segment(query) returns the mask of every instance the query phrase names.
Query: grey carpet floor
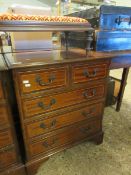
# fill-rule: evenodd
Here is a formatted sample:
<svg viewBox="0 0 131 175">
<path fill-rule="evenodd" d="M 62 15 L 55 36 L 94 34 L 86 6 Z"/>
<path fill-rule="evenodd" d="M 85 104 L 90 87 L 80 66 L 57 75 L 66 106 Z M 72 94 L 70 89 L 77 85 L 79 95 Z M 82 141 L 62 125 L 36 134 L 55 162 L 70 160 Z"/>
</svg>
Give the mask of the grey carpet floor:
<svg viewBox="0 0 131 175">
<path fill-rule="evenodd" d="M 103 144 L 98 146 L 92 143 L 86 142 L 65 151 L 58 153 L 53 156 L 40 167 L 37 175 L 131 175 L 131 70 L 128 79 L 128 84 L 127 84 L 121 109 L 119 113 L 115 111 L 115 107 L 109 107 L 105 109 L 104 117 L 103 122 L 103 129 L 105 134 Z M 120 77 L 121 73 L 121 70 L 111 72 L 111 74 L 117 76 L 115 77 Z"/>
</svg>

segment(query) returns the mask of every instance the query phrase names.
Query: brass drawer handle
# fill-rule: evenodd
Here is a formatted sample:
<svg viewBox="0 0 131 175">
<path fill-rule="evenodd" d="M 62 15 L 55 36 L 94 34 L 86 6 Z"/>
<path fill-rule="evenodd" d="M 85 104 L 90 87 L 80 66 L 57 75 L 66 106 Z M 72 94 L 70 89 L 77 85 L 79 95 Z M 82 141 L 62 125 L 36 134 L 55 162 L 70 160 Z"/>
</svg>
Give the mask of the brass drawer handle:
<svg viewBox="0 0 131 175">
<path fill-rule="evenodd" d="M 36 78 L 36 82 L 41 86 L 46 86 L 52 84 L 55 79 L 56 79 L 55 75 L 50 75 L 49 79 L 48 77 L 48 82 L 44 82 L 40 76 L 37 76 Z"/>
<path fill-rule="evenodd" d="M 93 112 L 89 112 L 83 111 L 82 114 L 84 117 L 89 117 L 92 113 Z"/>
<path fill-rule="evenodd" d="M 39 127 L 42 129 L 49 129 L 51 128 L 47 128 L 45 124 L 44 123 L 40 123 Z M 56 123 L 56 120 L 53 120 L 50 125 L 50 127 L 55 127 Z"/>
<path fill-rule="evenodd" d="M 81 114 L 86 117 L 88 117 L 94 113 L 95 109 L 96 108 L 92 108 L 88 111 L 90 112 L 83 111 Z"/>
<path fill-rule="evenodd" d="M 54 127 L 55 126 L 57 121 L 56 120 L 55 118 L 51 123 L 51 127 Z"/>
<path fill-rule="evenodd" d="M 47 141 L 45 141 L 41 144 L 45 147 L 48 148 L 49 146 Z"/>
<path fill-rule="evenodd" d="M 39 127 L 42 129 L 46 129 L 46 125 L 43 123 L 41 123 Z"/>
<path fill-rule="evenodd" d="M 83 95 L 86 99 L 94 97 L 96 94 L 96 89 L 93 89 L 92 94 L 93 95 L 88 95 L 88 92 L 84 92 Z"/>
<path fill-rule="evenodd" d="M 45 141 L 41 144 L 46 148 L 52 147 L 53 145 L 57 143 L 58 139 L 56 138 L 57 139 L 53 139 L 51 144 L 50 144 L 46 141 Z"/>
<path fill-rule="evenodd" d="M 82 133 L 87 134 L 91 129 L 91 127 L 86 127 L 88 128 L 80 128 L 80 130 Z"/>
<path fill-rule="evenodd" d="M 91 75 L 88 71 L 89 70 L 84 70 L 83 73 L 84 76 L 88 78 L 92 78 L 96 77 L 97 73 L 98 70 L 96 69 L 94 69 Z"/>
<path fill-rule="evenodd" d="M 38 107 L 43 108 L 41 109 L 47 110 L 51 108 L 51 106 L 55 104 L 56 102 L 56 100 L 55 99 L 51 99 L 50 104 L 48 105 L 46 105 L 42 102 L 38 102 Z"/>
</svg>

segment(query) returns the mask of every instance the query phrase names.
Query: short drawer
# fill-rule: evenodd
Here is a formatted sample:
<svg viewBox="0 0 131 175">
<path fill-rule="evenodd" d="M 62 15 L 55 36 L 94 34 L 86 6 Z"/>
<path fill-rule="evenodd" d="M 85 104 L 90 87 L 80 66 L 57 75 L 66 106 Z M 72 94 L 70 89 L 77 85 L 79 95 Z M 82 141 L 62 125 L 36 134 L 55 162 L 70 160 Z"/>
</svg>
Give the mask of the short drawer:
<svg viewBox="0 0 131 175">
<path fill-rule="evenodd" d="M 56 68 L 44 69 L 36 71 L 32 71 L 20 73 L 18 75 L 19 79 L 19 83 L 20 87 L 22 93 L 29 93 L 35 91 L 44 90 L 66 86 L 67 84 L 68 79 L 67 76 L 67 67 L 62 67 L 60 68 Z"/>
<path fill-rule="evenodd" d="M 95 104 L 88 106 L 84 107 L 86 106 L 73 110 L 75 111 L 71 110 L 72 111 L 65 113 L 67 114 L 62 114 L 57 116 L 51 117 L 53 118 L 43 119 L 38 121 L 27 123 L 25 125 L 26 137 L 28 138 L 32 138 L 54 130 L 57 129 L 73 124 L 78 122 L 81 121 L 89 119 L 95 119 L 95 117 L 99 118 L 102 115 L 103 103 L 98 103 L 100 104 Z"/>
<path fill-rule="evenodd" d="M 90 65 L 74 66 L 72 68 L 72 75 L 73 83 L 82 83 L 89 82 L 89 81 L 98 79 L 105 78 L 107 75 L 107 64 L 97 64 L 95 65 Z"/>
<path fill-rule="evenodd" d="M 8 111 L 7 112 L 8 108 L 7 110 L 7 106 L 4 105 L 0 105 L 0 126 L 2 126 L 9 123 L 8 116 Z"/>
<path fill-rule="evenodd" d="M 70 143 L 73 143 L 81 140 L 89 136 L 92 136 L 92 134 L 98 132 L 101 128 L 101 123 L 98 119 L 98 121 L 94 121 L 87 123 L 88 122 L 84 122 L 84 124 L 74 125 L 71 127 L 67 127 L 65 130 L 58 134 L 55 134 L 49 137 L 45 138 L 42 140 L 32 143 L 29 144 L 29 149 L 30 157 L 32 157 L 42 153 L 45 153 L 51 150 L 52 149 L 60 147 Z"/>
<path fill-rule="evenodd" d="M 0 148 L 13 144 L 13 140 L 12 133 L 10 129 L 5 130 L 3 131 L 2 129 L 0 132 Z"/>
<path fill-rule="evenodd" d="M 34 115 L 41 114 L 64 107 L 73 105 L 91 100 L 98 98 L 104 97 L 105 91 L 105 85 L 103 84 L 99 84 L 101 85 L 90 87 L 92 88 L 83 89 L 79 89 L 62 93 L 58 94 L 51 95 L 43 97 L 37 98 L 30 100 L 24 100 L 22 106 L 23 104 L 23 109 L 25 117 L 29 117 Z"/>
<path fill-rule="evenodd" d="M 0 99 L 3 99 L 4 97 L 2 85 L 1 79 L 0 81 Z"/>
<path fill-rule="evenodd" d="M 17 161 L 17 156 L 19 155 L 16 155 L 16 152 L 14 148 L 15 147 L 11 148 L 10 148 L 6 150 L 0 150 L 0 171 L 5 168 L 12 165 L 13 163 L 14 165 Z"/>
</svg>

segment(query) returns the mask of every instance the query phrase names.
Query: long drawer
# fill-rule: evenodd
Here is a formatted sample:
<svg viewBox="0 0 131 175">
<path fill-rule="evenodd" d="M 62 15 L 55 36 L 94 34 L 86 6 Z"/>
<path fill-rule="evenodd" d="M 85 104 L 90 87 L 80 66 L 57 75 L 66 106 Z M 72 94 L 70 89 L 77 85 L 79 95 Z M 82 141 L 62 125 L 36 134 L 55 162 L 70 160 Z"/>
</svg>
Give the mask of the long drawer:
<svg viewBox="0 0 131 175">
<path fill-rule="evenodd" d="M 8 115 L 7 108 L 8 107 L 4 105 L 0 105 L 0 126 L 2 126 L 6 124 L 9 124 Z"/>
<path fill-rule="evenodd" d="M 21 93 L 29 93 L 34 91 L 45 90 L 53 88 L 59 88 L 57 87 L 67 86 L 68 80 L 67 72 L 67 67 L 62 67 L 60 68 L 53 68 L 38 70 L 26 72 L 20 72 L 18 75 L 20 85 L 20 89 Z"/>
<path fill-rule="evenodd" d="M 8 129 L 0 131 L 0 148 L 13 144 L 13 139 L 11 129 Z"/>
<path fill-rule="evenodd" d="M 71 126 L 73 127 L 68 127 L 63 131 L 57 134 L 55 132 L 54 135 L 43 138 L 43 140 L 40 140 L 33 143 L 30 143 L 28 146 L 29 154 L 30 158 L 33 158 L 31 157 L 36 156 L 42 153 L 45 153 L 51 150 L 52 149 L 63 146 L 67 144 L 70 144 L 81 140 L 87 138 L 85 137 L 91 136 L 91 135 L 96 133 L 96 132 L 100 131 L 101 127 L 101 121 L 100 120 L 89 122 L 84 122 L 83 124 L 75 125 Z"/>
<path fill-rule="evenodd" d="M 88 65 L 84 65 L 86 64 L 79 66 L 73 66 L 73 67 L 72 73 L 73 83 L 77 84 L 75 83 L 83 83 L 88 82 L 92 80 L 96 80 L 98 79 L 105 78 L 107 75 L 107 64 L 102 64 Z"/>
<path fill-rule="evenodd" d="M 7 150 L 0 150 L 0 171 L 2 171 L 2 169 L 6 168 L 11 165 L 16 163 L 18 159 L 18 155 L 17 155 L 14 147 L 10 147 L 12 148 L 8 148 Z"/>
<path fill-rule="evenodd" d="M 81 121 L 89 119 L 95 119 L 97 116 L 98 120 L 100 116 L 101 118 L 103 106 L 103 103 L 97 103 L 99 104 L 95 104 L 88 106 L 81 107 L 80 109 L 78 108 L 77 110 L 75 109 L 63 114 L 59 115 L 54 114 L 54 116 L 52 117 L 49 116 L 47 119 L 43 119 L 36 121 L 28 123 L 25 123 L 25 127 L 26 137 L 27 139 L 35 137 L 46 133 L 54 130 L 57 129 L 70 125 L 78 122 Z"/>
<path fill-rule="evenodd" d="M 79 89 L 62 93 L 51 95 L 43 97 L 39 97 L 39 98 L 23 100 L 23 105 L 22 103 L 24 115 L 25 119 L 26 117 L 30 117 L 34 115 L 43 114 L 43 113 L 58 109 L 68 106 L 74 105 L 79 103 L 86 102 L 90 100 L 97 99 L 95 98 L 100 98 L 104 97 L 105 91 L 105 84 L 98 84 L 100 85 L 90 87 L 90 88 L 83 89 Z"/>
</svg>

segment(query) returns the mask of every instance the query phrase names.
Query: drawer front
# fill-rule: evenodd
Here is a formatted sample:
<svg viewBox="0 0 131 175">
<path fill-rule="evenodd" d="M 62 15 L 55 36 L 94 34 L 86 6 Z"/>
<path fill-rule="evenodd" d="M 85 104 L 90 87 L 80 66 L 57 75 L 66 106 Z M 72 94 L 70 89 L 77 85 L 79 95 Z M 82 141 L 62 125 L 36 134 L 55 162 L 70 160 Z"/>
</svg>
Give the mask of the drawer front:
<svg viewBox="0 0 131 175">
<path fill-rule="evenodd" d="M 65 67 L 61 67 L 63 68 L 47 69 L 40 71 L 34 71 L 30 72 L 22 73 L 19 74 L 19 79 L 21 91 L 23 93 L 29 93 L 34 91 L 45 90 L 49 89 L 54 88 L 65 86 L 67 85 L 67 68 Z"/>
<path fill-rule="evenodd" d="M 72 68 L 73 73 L 72 78 L 73 76 L 73 83 L 84 83 L 89 81 L 98 79 L 103 78 L 105 78 L 107 75 L 107 64 L 100 64 L 96 65 L 92 65 L 91 66 L 89 65 L 79 66 L 75 66 Z"/>
<path fill-rule="evenodd" d="M 0 105 L 0 126 L 4 125 L 9 123 L 8 116 L 7 107 L 2 105 Z"/>
<path fill-rule="evenodd" d="M 7 130 L 1 131 L 0 132 L 0 148 L 13 144 L 13 139 L 12 134 L 10 129 Z"/>
<path fill-rule="evenodd" d="M 17 158 L 18 154 L 16 157 L 16 153 L 14 148 L 13 148 L 3 151 L 0 150 L 0 171 L 5 168 L 11 165 L 16 163 L 17 162 Z"/>
<path fill-rule="evenodd" d="M 4 97 L 2 85 L 1 79 L 0 81 L 0 99 L 3 99 Z"/>
<path fill-rule="evenodd" d="M 70 125 L 77 122 L 89 119 L 95 119 L 95 117 L 97 117 L 101 116 L 102 112 L 103 104 L 101 103 L 97 104 L 91 105 L 90 106 L 82 107 L 81 109 L 73 111 L 71 111 L 65 114 L 60 114 L 62 115 L 57 116 L 47 119 L 45 119 L 38 121 L 26 124 L 25 125 L 26 136 L 27 138 L 31 138 L 37 136 L 38 136 L 56 129 L 62 128 L 62 127 Z"/>
<path fill-rule="evenodd" d="M 105 88 L 104 84 L 103 84 L 87 89 L 80 89 L 76 90 L 53 95 L 35 99 L 31 100 L 27 100 L 23 101 L 23 105 L 25 116 L 25 117 L 29 117 L 35 115 L 44 113 L 50 111 L 58 109 L 64 107 L 77 104 L 79 103 L 86 102 L 90 100 L 96 99 L 100 98 L 104 96 Z"/>
<path fill-rule="evenodd" d="M 82 140 L 83 139 L 100 130 L 101 125 L 99 120 L 97 121 L 93 121 L 89 123 L 85 122 L 84 124 L 76 125 L 75 127 L 75 125 L 71 128 L 72 127 L 68 127 L 62 132 L 53 136 L 51 136 L 35 143 L 33 143 L 29 144 L 30 156 L 32 157 L 37 155 L 41 153 L 45 153 L 54 148 L 55 148 L 66 145 L 67 144 Z"/>
</svg>

